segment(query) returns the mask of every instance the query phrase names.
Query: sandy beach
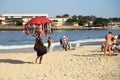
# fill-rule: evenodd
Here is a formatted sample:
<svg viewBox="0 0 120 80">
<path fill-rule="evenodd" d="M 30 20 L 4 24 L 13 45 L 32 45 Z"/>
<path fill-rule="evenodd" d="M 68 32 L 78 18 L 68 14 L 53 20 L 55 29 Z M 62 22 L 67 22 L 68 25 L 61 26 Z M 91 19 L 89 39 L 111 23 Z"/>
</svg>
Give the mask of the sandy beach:
<svg viewBox="0 0 120 80">
<path fill-rule="evenodd" d="M 105 56 L 107 57 L 102 56 L 103 52 L 100 51 L 100 45 L 88 45 L 84 46 L 80 46 L 79 48 L 77 48 L 74 50 L 65 51 L 61 49 L 60 50 L 56 50 L 52 52 L 49 52 L 43 56 L 42 64 L 34 64 L 34 61 L 36 57 L 36 52 L 28 53 L 24 53 L 20 52 L 16 53 L 0 53 L 0 80 L 120 80 L 120 54 L 111 56 Z"/>
</svg>

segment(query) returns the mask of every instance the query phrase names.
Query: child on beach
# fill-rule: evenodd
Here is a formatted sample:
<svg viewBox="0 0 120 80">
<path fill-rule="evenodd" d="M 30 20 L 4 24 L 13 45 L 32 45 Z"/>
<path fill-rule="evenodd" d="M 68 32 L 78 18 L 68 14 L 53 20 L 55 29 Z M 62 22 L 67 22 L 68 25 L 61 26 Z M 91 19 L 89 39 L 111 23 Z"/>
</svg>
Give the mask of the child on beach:
<svg viewBox="0 0 120 80">
<path fill-rule="evenodd" d="M 50 37 L 49 36 L 47 41 L 48 43 L 48 51 L 52 51 L 52 47 L 53 39 Z"/>
</svg>

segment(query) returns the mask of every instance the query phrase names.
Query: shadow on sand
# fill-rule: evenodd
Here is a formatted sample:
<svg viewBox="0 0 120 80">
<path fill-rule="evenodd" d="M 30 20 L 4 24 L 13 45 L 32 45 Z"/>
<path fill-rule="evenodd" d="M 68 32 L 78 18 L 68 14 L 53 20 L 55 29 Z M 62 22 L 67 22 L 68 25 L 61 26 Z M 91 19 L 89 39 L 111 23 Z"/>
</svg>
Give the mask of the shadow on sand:
<svg viewBox="0 0 120 80">
<path fill-rule="evenodd" d="M 32 62 L 27 62 L 20 60 L 7 59 L 0 59 L 0 63 L 5 63 L 18 64 L 26 64 L 24 63 L 32 64 Z"/>
</svg>

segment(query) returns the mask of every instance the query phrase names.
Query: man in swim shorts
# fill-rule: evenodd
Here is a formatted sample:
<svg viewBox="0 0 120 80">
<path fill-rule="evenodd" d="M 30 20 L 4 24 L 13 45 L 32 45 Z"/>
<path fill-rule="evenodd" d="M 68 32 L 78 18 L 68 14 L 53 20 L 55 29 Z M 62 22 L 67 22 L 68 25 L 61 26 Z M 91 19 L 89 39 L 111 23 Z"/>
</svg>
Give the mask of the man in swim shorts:
<svg viewBox="0 0 120 80">
<path fill-rule="evenodd" d="M 108 49 L 109 51 L 110 56 L 111 55 L 111 51 L 112 45 L 113 41 L 112 43 L 112 38 L 116 37 L 111 33 L 113 32 L 108 32 L 110 33 L 106 34 L 105 38 L 106 40 L 104 52 L 104 57 L 106 55 L 107 51 Z"/>
</svg>

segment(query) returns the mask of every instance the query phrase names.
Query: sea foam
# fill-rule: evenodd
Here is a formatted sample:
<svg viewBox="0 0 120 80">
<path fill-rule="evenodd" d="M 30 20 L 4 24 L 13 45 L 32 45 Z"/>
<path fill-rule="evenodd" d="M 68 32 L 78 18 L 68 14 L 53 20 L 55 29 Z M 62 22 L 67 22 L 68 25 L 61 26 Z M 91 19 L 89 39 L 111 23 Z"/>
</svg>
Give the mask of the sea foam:
<svg viewBox="0 0 120 80">
<path fill-rule="evenodd" d="M 11 49 L 20 49 L 29 48 L 33 48 L 34 46 L 34 44 L 24 44 L 22 45 L 0 45 L 0 50 Z M 71 44 L 83 43 L 90 42 L 98 42 L 105 41 L 105 39 L 104 38 L 100 38 L 98 39 L 86 39 L 74 41 L 70 41 Z M 60 46 L 60 42 L 54 42 L 53 45 L 53 47 Z M 47 43 L 45 43 L 45 46 L 47 46 Z"/>
</svg>

